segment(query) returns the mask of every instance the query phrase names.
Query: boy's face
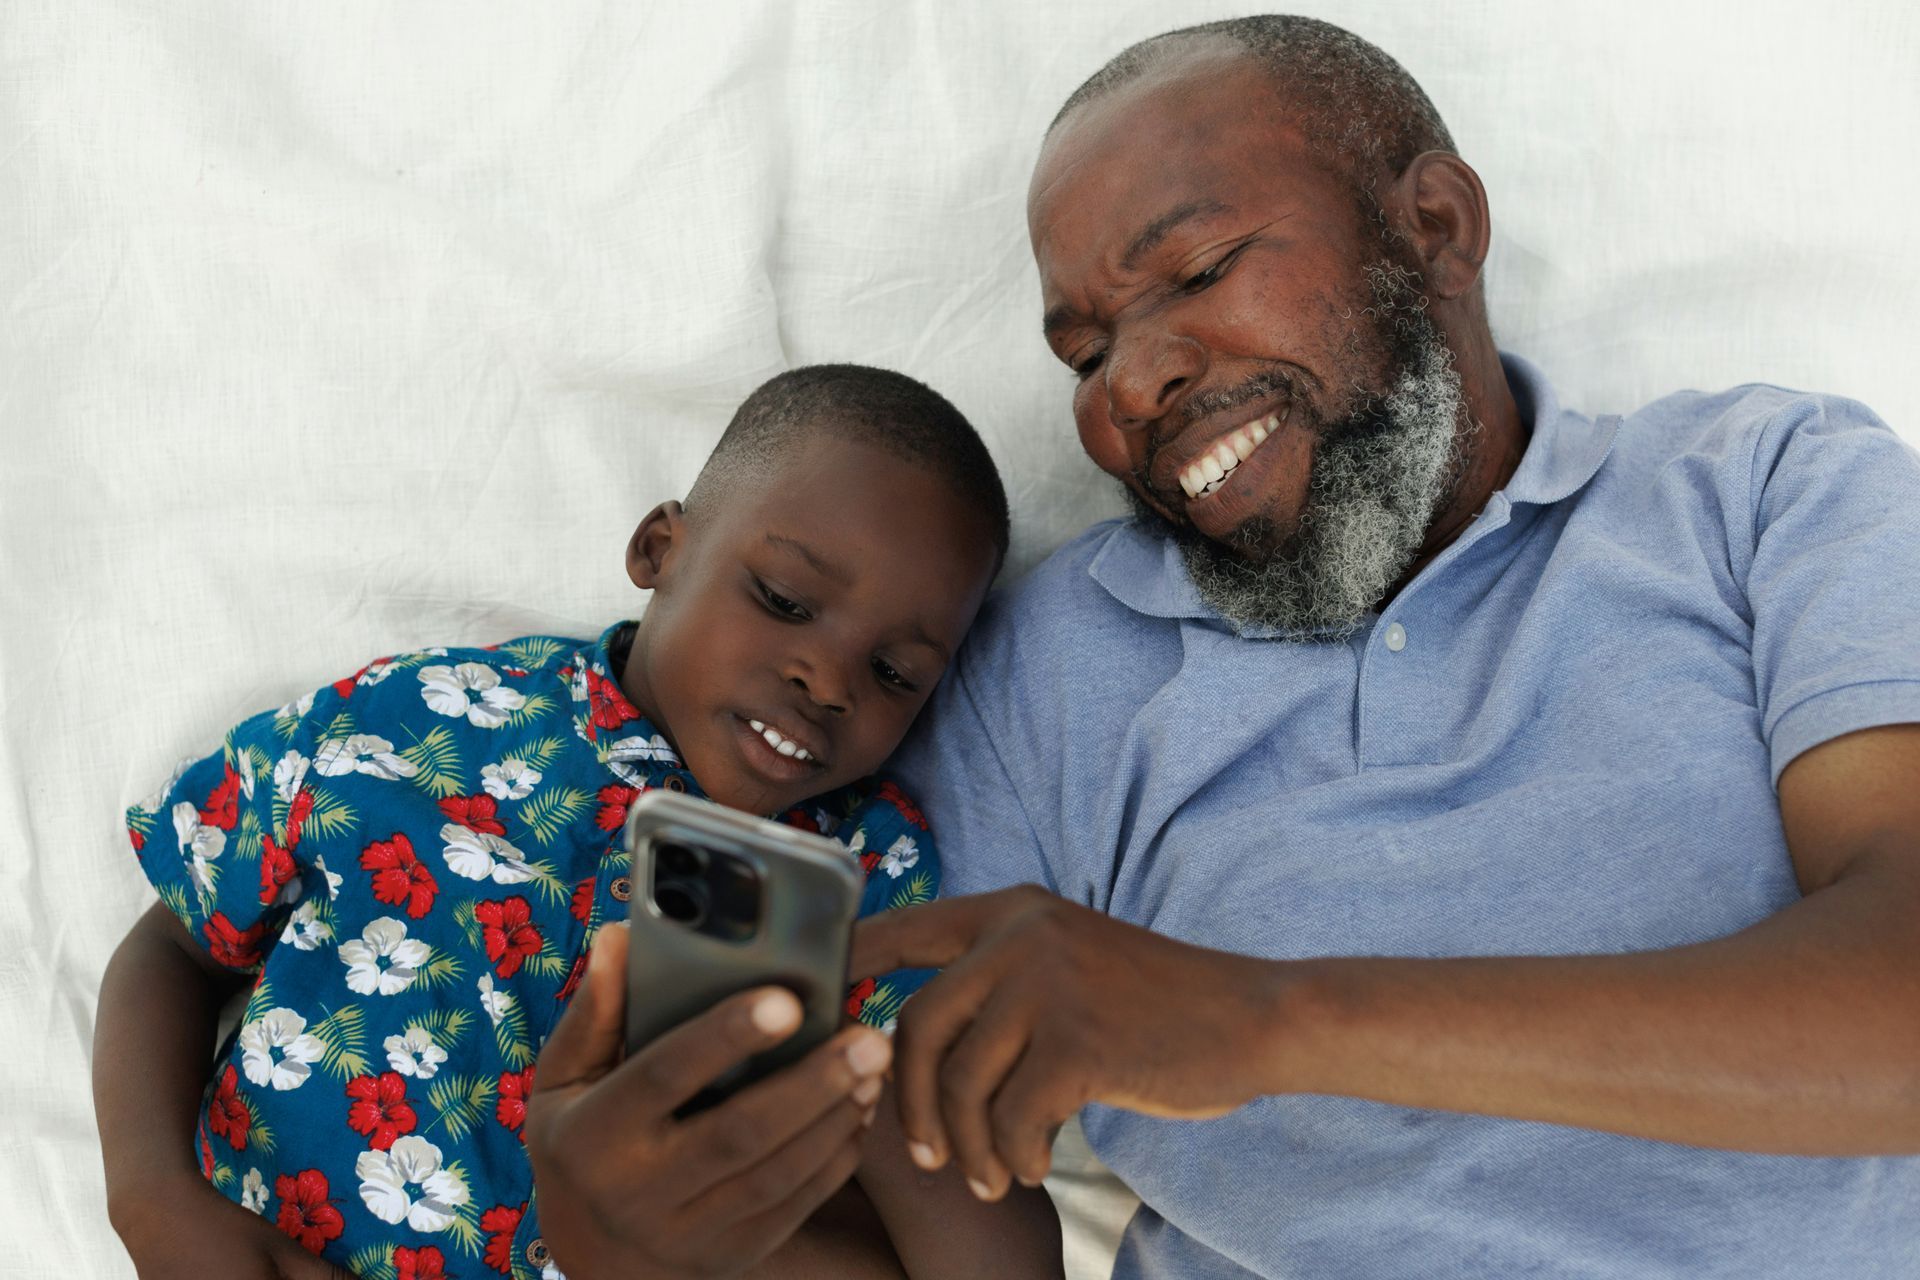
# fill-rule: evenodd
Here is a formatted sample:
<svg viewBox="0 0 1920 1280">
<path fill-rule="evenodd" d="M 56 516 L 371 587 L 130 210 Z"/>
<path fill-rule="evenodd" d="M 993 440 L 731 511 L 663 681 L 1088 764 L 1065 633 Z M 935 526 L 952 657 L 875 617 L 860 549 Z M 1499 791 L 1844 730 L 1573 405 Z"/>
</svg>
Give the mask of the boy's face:
<svg viewBox="0 0 1920 1280">
<path fill-rule="evenodd" d="M 957 649 L 987 590 L 994 567 L 990 525 L 929 471 L 871 447 L 817 433 L 788 449 L 765 477 L 744 478 L 715 505 L 684 514 L 677 503 L 665 503 L 644 520 L 627 548 L 629 576 L 654 594 L 620 678 L 627 695 L 667 736 L 709 797 L 736 809 L 767 815 L 871 773 L 894 751 Z"/>
</svg>

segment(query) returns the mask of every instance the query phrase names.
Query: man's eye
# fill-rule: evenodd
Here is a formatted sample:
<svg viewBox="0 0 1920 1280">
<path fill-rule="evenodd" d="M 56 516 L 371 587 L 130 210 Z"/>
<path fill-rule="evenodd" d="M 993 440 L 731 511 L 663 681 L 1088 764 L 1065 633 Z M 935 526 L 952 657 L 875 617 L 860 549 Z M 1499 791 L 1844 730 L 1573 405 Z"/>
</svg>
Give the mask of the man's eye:
<svg viewBox="0 0 1920 1280">
<path fill-rule="evenodd" d="M 1084 357 L 1078 362 L 1070 365 L 1071 370 L 1079 380 L 1084 381 L 1089 377 L 1100 367 L 1104 360 L 1104 351 L 1098 351 Z"/>
<path fill-rule="evenodd" d="M 1228 261 L 1224 260 L 1184 280 L 1180 287 L 1183 292 L 1194 293 L 1202 291 L 1218 281 L 1223 273 Z"/>
<path fill-rule="evenodd" d="M 756 585 L 766 607 L 777 615 L 790 620 L 803 621 L 811 616 L 805 607 L 775 592 L 764 583 L 756 581 Z"/>
<path fill-rule="evenodd" d="M 917 692 L 918 687 L 884 659 L 876 657 L 872 663 L 876 676 L 884 683 L 898 688 L 906 692 Z"/>
</svg>

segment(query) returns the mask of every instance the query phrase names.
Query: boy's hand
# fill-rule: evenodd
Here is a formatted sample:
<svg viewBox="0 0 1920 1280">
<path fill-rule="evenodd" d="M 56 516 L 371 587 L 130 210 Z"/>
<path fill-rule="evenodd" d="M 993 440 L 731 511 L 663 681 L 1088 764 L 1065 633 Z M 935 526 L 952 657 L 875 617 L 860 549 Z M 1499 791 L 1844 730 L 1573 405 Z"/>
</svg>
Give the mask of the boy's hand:
<svg viewBox="0 0 1920 1280">
<path fill-rule="evenodd" d="M 351 1280 L 347 1272 L 310 1253 L 263 1218 L 226 1199 L 193 1170 L 144 1195 L 134 1219 L 119 1228 L 140 1280 L 202 1280 L 213 1275 L 238 1280 Z"/>
<path fill-rule="evenodd" d="M 573 1280 L 735 1275 L 777 1249 L 851 1174 L 859 1160 L 859 1140 L 879 1093 L 890 1055 L 889 1042 L 868 1027 L 850 1027 L 800 1061 L 699 1114 L 676 1120 L 672 1111 L 736 1063 L 787 1038 L 802 1021 L 799 1002 L 783 989 L 765 988 L 735 995 L 623 1061 L 627 932 L 616 924 L 597 933 L 586 979 L 539 1056 L 525 1130 L 533 1168 L 541 1228 L 556 1265 Z"/>
</svg>

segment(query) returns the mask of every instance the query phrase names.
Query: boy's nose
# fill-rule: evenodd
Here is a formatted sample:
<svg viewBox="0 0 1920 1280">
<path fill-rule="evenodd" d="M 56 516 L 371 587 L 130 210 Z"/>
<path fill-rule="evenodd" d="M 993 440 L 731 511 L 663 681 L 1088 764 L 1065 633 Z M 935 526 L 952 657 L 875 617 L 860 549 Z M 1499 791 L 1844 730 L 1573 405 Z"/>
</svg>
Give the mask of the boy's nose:
<svg viewBox="0 0 1920 1280">
<path fill-rule="evenodd" d="M 824 710 L 837 714 L 845 713 L 848 701 L 842 682 L 830 681 L 815 671 L 808 673 L 797 672 L 789 677 L 789 682 L 805 693 L 811 701 Z"/>
</svg>

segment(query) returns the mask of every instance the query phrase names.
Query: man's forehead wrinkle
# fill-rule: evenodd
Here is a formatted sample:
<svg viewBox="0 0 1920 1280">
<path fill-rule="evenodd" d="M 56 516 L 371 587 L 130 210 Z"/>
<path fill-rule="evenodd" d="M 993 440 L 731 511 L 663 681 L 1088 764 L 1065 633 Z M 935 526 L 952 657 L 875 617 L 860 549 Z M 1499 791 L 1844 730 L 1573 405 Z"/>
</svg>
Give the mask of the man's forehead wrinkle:
<svg viewBox="0 0 1920 1280">
<path fill-rule="evenodd" d="M 1121 256 L 1121 268 L 1130 271 L 1136 268 L 1140 259 L 1157 247 L 1172 231 L 1191 220 L 1233 212 L 1232 208 L 1219 200 L 1208 197 L 1184 201 L 1156 217 L 1139 232 Z"/>
</svg>

